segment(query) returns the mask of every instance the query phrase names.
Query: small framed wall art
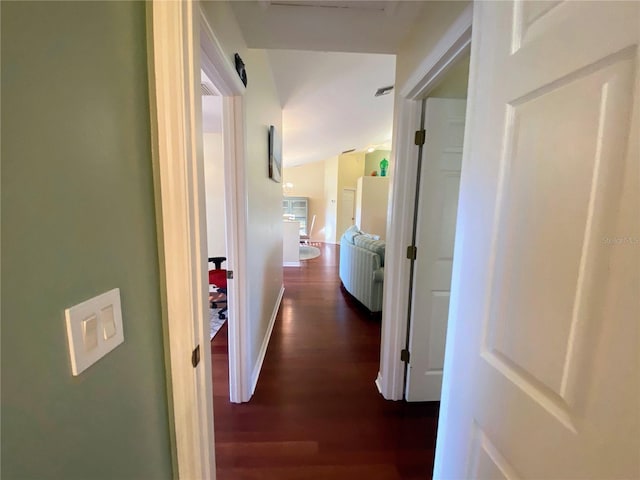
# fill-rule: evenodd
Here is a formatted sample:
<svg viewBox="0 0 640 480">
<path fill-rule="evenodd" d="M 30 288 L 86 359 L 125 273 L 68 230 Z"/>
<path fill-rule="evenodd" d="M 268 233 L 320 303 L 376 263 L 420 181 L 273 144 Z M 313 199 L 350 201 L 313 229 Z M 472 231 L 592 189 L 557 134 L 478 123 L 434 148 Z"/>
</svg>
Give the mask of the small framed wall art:
<svg viewBox="0 0 640 480">
<path fill-rule="evenodd" d="M 281 138 L 274 125 L 270 125 L 268 132 L 268 168 L 269 176 L 274 182 L 281 183 L 282 173 Z"/>
</svg>

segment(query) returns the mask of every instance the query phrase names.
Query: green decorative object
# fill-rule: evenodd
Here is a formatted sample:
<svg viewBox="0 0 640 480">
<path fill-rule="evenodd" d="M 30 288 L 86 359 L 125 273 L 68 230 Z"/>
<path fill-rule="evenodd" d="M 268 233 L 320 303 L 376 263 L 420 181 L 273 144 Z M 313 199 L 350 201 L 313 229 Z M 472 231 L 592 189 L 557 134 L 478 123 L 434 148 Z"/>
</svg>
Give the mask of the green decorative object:
<svg viewBox="0 0 640 480">
<path fill-rule="evenodd" d="M 385 158 L 383 158 L 380 162 L 380 174 L 382 177 L 386 176 L 387 170 L 389 163 L 387 159 Z"/>
</svg>

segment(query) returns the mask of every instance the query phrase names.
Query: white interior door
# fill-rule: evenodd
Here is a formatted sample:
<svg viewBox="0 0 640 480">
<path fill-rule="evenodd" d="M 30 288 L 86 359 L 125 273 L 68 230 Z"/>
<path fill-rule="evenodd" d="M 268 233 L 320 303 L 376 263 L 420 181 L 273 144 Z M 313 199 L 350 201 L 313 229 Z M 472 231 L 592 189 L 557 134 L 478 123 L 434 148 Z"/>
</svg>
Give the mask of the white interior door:
<svg viewBox="0 0 640 480">
<path fill-rule="evenodd" d="M 449 303 L 453 254 L 464 132 L 466 100 L 430 98 L 426 100 L 425 122 L 426 140 L 423 150 L 416 234 L 416 244 L 418 251 L 414 266 L 413 289 L 410 328 L 410 361 L 408 366 L 405 396 L 407 401 L 436 401 L 440 399 Z"/>
<path fill-rule="evenodd" d="M 638 41 L 640 30 L 640 2 L 555 2 L 476 2 L 474 10 L 469 106 L 461 182 L 443 389 L 434 478 L 549 479 L 640 478 L 639 270 L 640 264 Z"/>
<path fill-rule="evenodd" d="M 342 203 L 340 225 L 342 231 L 338 231 L 337 239 L 339 239 L 346 229 L 350 226 L 354 224 L 355 218 L 355 213 L 356 193 L 355 189 L 350 188 L 346 188 L 342 190 Z"/>
</svg>

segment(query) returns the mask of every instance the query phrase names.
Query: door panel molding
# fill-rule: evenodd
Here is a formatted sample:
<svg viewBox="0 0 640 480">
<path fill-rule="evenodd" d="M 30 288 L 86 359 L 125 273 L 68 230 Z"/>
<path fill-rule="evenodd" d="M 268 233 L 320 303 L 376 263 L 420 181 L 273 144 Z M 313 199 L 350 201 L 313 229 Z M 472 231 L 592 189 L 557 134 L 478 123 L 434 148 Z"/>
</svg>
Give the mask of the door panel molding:
<svg viewBox="0 0 640 480">
<path fill-rule="evenodd" d="M 475 5 L 468 113 L 461 182 L 443 388 L 433 478 L 493 477 L 501 478 L 636 478 L 640 472 L 637 452 L 640 445 L 638 322 L 637 317 L 640 268 L 640 225 L 638 155 L 640 8 L 638 2 L 561 2 L 543 11 L 517 12 L 526 4 L 519 2 L 479 2 Z M 634 233 L 620 234 L 631 248 L 614 248 L 606 241 L 622 231 Z M 529 17 L 526 32 L 517 32 L 520 13 Z"/>
</svg>

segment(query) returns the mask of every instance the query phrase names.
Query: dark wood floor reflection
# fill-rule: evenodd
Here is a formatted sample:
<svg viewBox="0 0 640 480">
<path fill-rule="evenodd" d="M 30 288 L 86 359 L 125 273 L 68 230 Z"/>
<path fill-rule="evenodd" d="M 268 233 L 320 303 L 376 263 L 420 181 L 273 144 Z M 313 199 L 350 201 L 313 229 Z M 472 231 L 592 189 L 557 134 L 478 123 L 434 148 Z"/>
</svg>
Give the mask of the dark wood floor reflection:
<svg viewBox="0 0 640 480">
<path fill-rule="evenodd" d="M 266 479 L 356 479 L 379 480 L 431 478 L 438 411 L 438 403 L 412 403 L 384 401 L 373 384 L 379 368 L 380 334 L 380 319 L 370 317 L 341 289 L 338 274 L 339 246 L 321 244 L 322 256 L 302 263 L 301 268 L 284 268 L 285 295 L 278 315 L 255 394 L 248 404 L 235 405 L 228 402 L 227 329 L 226 324 L 212 342 L 211 349 L 213 365 L 214 402 L 217 474 L 219 480 Z"/>
</svg>

